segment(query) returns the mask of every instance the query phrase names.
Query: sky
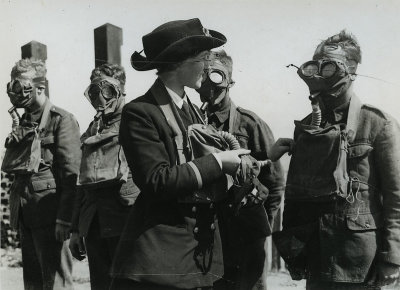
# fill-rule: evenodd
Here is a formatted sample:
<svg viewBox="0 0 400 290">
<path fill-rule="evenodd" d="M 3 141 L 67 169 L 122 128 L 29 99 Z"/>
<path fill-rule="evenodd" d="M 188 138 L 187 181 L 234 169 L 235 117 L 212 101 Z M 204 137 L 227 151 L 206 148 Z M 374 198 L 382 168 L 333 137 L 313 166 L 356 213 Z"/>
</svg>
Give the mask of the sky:
<svg viewBox="0 0 400 290">
<path fill-rule="evenodd" d="M 285 67 L 291 63 L 299 65 L 311 59 L 316 46 L 323 40 L 345 28 L 357 37 L 362 50 L 362 61 L 357 73 L 370 77 L 358 76 L 354 84 L 354 90 L 362 101 L 382 109 L 399 120 L 400 104 L 399 96 L 400 84 L 400 1 L 344 0 L 329 1 L 321 0 L 281 0 L 277 1 L 239 0 L 200 1 L 180 0 L 115 0 L 111 1 L 65 0 L 28 0 L 0 0 L 0 21 L 1 49 L 0 84 L 3 88 L 0 100 L 0 140 L 4 140 L 11 129 L 11 119 L 7 112 L 11 106 L 6 91 L 6 85 L 10 80 L 10 70 L 21 57 L 20 46 L 35 40 L 47 45 L 47 67 L 51 101 L 75 115 L 83 132 L 96 113 L 82 94 L 88 85 L 91 71 L 94 67 L 94 44 L 93 29 L 106 23 L 110 23 L 123 28 L 122 65 L 126 69 L 127 81 L 126 87 L 127 102 L 145 93 L 156 78 L 155 71 L 137 72 L 130 65 L 130 57 L 133 52 L 142 50 L 141 37 L 167 21 L 182 19 L 199 18 L 204 27 L 219 31 L 227 37 L 228 41 L 223 48 L 233 57 L 233 78 L 236 82 L 229 93 L 237 105 L 255 112 L 270 126 L 276 138 L 292 136 L 294 128 L 293 121 L 302 118 L 311 112 L 307 86 L 298 76 L 295 69 Z M 196 91 L 186 90 L 192 101 L 199 104 L 199 99 Z"/>
</svg>

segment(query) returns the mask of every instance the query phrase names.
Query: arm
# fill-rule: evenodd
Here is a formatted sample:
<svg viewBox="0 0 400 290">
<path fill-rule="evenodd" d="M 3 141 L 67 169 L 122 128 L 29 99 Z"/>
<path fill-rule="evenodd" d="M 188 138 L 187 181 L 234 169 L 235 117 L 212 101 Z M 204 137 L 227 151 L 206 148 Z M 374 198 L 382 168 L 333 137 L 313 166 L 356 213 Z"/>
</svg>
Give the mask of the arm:
<svg viewBox="0 0 400 290">
<path fill-rule="evenodd" d="M 60 199 L 58 207 L 57 218 L 56 222 L 69 228 L 71 225 L 72 214 L 74 201 L 76 190 L 77 177 L 79 173 L 80 162 L 81 158 L 79 126 L 75 118 L 70 114 L 64 114 L 60 119 L 55 134 L 55 157 L 56 169 L 57 191 L 60 195 Z"/>
<path fill-rule="evenodd" d="M 282 167 L 279 161 L 277 161 L 272 163 L 271 168 L 262 168 L 262 169 L 258 177 L 262 184 L 264 184 L 269 190 L 269 195 L 264 204 L 271 225 L 273 224 L 273 220 L 280 207 L 284 190 L 284 177 Z M 275 143 L 274 137 L 272 132 L 268 125 L 264 121 L 260 120 L 257 125 L 251 137 L 252 138 L 255 149 L 253 156 L 254 157 L 259 160 L 270 159 L 270 153 L 269 151 Z"/>
<path fill-rule="evenodd" d="M 152 197 L 156 199 L 175 199 L 180 194 L 189 194 L 202 186 L 212 183 L 222 176 L 222 170 L 215 157 L 211 154 L 180 165 L 174 165 L 176 156 L 170 156 L 173 149 L 172 144 L 167 144 L 168 140 L 168 136 L 160 136 L 159 130 L 163 130 L 162 126 L 157 127 L 156 122 L 164 124 L 166 122 L 160 112 L 159 117 L 155 114 L 151 115 L 149 111 L 157 107 L 144 108 L 139 104 L 131 103 L 124 107 L 120 128 L 120 142 L 123 147 L 126 156 L 130 167 L 133 173 L 134 180 L 142 191 L 152 194 Z M 165 135 L 170 134 L 167 131 Z"/>
<path fill-rule="evenodd" d="M 394 264 L 400 265 L 400 178 L 400 131 L 399 124 L 395 121 L 389 119 L 377 137 L 375 143 L 374 149 L 375 155 L 375 159 L 379 176 L 383 201 L 383 214 L 384 218 L 383 239 L 380 254 L 380 260 Z"/>
</svg>

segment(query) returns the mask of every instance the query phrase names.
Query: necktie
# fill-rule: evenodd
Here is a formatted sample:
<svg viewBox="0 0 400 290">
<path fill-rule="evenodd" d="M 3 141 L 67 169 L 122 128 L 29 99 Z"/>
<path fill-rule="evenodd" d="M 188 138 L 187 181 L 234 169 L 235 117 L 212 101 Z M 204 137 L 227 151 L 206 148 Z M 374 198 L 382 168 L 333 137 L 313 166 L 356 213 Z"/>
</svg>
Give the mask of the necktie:
<svg viewBox="0 0 400 290">
<path fill-rule="evenodd" d="M 187 102 L 185 100 L 183 103 L 182 110 L 186 115 L 188 118 L 188 119 L 193 121 L 191 116 L 189 106 Z"/>
</svg>

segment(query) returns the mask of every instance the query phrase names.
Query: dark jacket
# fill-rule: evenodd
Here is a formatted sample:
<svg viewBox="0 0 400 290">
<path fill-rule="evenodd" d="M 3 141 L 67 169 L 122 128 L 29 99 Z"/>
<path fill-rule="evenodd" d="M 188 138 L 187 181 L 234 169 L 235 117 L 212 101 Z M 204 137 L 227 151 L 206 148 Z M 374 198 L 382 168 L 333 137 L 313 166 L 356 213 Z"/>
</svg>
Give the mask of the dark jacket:
<svg viewBox="0 0 400 290">
<path fill-rule="evenodd" d="M 132 279 L 138 281 L 189 289 L 199 287 L 212 286 L 213 282 L 223 275 L 223 267 L 221 246 L 218 229 L 214 233 L 211 263 L 207 265 L 208 271 L 204 274 L 202 270 L 203 261 L 199 261 L 196 254 L 198 243 L 195 239 L 193 231 L 195 224 L 196 209 L 192 210 L 194 205 L 178 203 L 178 197 L 192 194 L 199 186 L 198 178 L 201 178 L 203 185 L 211 184 L 223 175 L 220 166 L 214 156 L 210 155 L 195 159 L 189 162 L 177 165 L 178 158 L 172 131 L 154 97 L 152 91 L 159 95 L 170 98 L 162 82 L 158 79 L 149 91 L 144 95 L 127 104 L 123 109 L 120 130 L 120 141 L 124 149 L 128 162 L 133 174 L 133 179 L 141 191 L 130 213 L 116 252 L 111 273 L 114 277 Z"/>
<path fill-rule="evenodd" d="M 18 224 L 19 217 L 22 217 L 24 224 L 28 227 L 34 228 L 53 224 L 57 222 L 67 225 L 71 225 L 72 212 L 76 189 L 76 183 L 79 172 L 79 168 L 81 156 L 79 134 L 79 126 L 74 116 L 68 112 L 51 104 L 49 119 L 44 129 L 40 134 L 41 142 L 41 156 L 43 160 L 40 165 L 39 172 L 28 177 L 21 175 L 16 175 L 14 182 L 11 188 L 10 205 L 12 226 L 16 228 Z M 24 122 L 24 115 L 21 121 Z"/>
<path fill-rule="evenodd" d="M 140 191 L 133 181 L 130 173 L 126 183 L 121 183 L 117 181 L 104 185 L 95 185 L 90 187 L 80 186 L 78 189 L 75 201 L 72 226 L 72 230 L 79 232 L 80 236 L 87 236 L 92 222 L 96 214 L 98 219 L 100 231 L 100 235 L 105 238 L 116 236 L 120 235 L 125 224 L 126 219 L 131 208 L 124 199 L 129 198 L 129 205 L 133 203 Z M 115 132 L 119 132 L 120 120 L 120 112 L 110 120 L 101 128 L 101 133 L 104 134 Z M 93 121 L 80 139 L 84 140 L 91 135 L 96 125 Z M 118 144 L 118 136 L 115 136 L 116 141 L 101 143 L 103 148 L 109 149 L 110 144 Z M 105 162 L 107 165 L 107 158 L 105 161 L 96 159 L 96 162 Z M 106 155 L 100 156 L 96 154 L 96 158 L 101 158 Z M 83 153 L 82 158 L 86 158 Z M 112 165 L 114 163 L 108 162 Z"/>
<path fill-rule="evenodd" d="M 251 150 L 251 156 L 258 160 L 264 160 L 268 159 L 268 152 L 275 142 L 273 134 L 268 125 L 259 117 L 253 112 L 236 106 L 228 95 L 220 105 L 222 106 L 216 112 L 209 115 L 209 123 L 213 125 L 220 130 L 228 131 L 235 136 L 242 148 Z M 270 168 L 263 168 L 257 178 L 269 189 L 269 195 L 264 205 L 267 215 L 267 221 L 260 221 L 260 219 L 265 219 L 265 213 L 262 213 L 258 207 L 250 209 L 242 209 L 241 211 L 245 217 L 241 220 L 244 222 L 242 231 L 243 231 L 242 237 L 237 237 L 234 239 L 249 239 L 260 238 L 260 236 L 255 237 L 257 232 L 262 233 L 263 236 L 271 234 L 274 218 L 280 206 L 283 194 L 284 186 L 284 180 L 283 171 L 280 162 L 276 161 Z M 252 210 L 255 218 L 248 218 Z M 266 228 L 260 232 L 259 226 Z M 240 223 L 239 220 L 233 223 Z M 248 223 L 243 220 L 247 219 Z"/>
<path fill-rule="evenodd" d="M 382 261 L 400 265 L 400 222 L 399 218 L 400 206 L 400 130 L 399 125 L 391 116 L 372 106 L 360 104 L 361 108 L 357 117 L 357 130 L 354 140 L 350 141 L 347 158 L 347 170 L 351 180 L 348 199 L 333 196 L 330 201 L 318 202 L 311 200 L 301 202 L 294 200 L 286 201 L 283 223 L 285 229 L 317 222 L 317 226 L 311 239 L 307 254 L 307 262 L 310 272 L 310 278 L 342 282 L 368 282 L 376 263 Z M 351 102 L 360 102 L 354 95 Z M 302 123 L 308 123 L 311 118 L 306 118 Z"/>
</svg>

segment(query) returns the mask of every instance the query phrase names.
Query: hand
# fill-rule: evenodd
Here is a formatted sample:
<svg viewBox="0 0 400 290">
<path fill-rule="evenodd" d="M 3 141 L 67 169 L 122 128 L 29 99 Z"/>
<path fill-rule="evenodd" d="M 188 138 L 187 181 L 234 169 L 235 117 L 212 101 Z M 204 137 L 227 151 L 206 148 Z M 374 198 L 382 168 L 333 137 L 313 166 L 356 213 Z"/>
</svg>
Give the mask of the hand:
<svg viewBox="0 0 400 290">
<path fill-rule="evenodd" d="M 281 158 L 283 154 L 288 153 L 290 156 L 294 148 L 295 144 L 294 140 L 289 138 L 279 138 L 272 147 L 269 153 L 269 158 L 270 156 L 271 161 L 275 162 Z"/>
<path fill-rule="evenodd" d="M 378 282 L 382 285 L 388 285 L 393 283 L 399 278 L 400 272 L 400 266 L 398 265 L 386 262 L 380 262 L 377 266 Z"/>
<path fill-rule="evenodd" d="M 69 245 L 69 248 L 73 257 L 80 261 L 84 259 L 86 254 L 86 251 L 84 243 L 83 238 L 79 237 L 79 234 L 75 232 L 73 233 L 72 233 Z"/>
<path fill-rule="evenodd" d="M 227 174 L 232 175 L 236 173 L 241 162 L 241 157 L 239 156 L 248 154 L 252 151 L 244 149 L 238 149 L 236 150 L 225 151 L 217 153 L 216 153 L 219 157 L 221 161 L 222 165 L 222 171 Z"/>
<path fill-rule="evenodd" d="M 57 223 L 56 222 L 55 234 L 56 240 L 60 242 L 64 242 L 66 240 L 70 237 L 70 228 L 69 226 Z"/>
</svg>

